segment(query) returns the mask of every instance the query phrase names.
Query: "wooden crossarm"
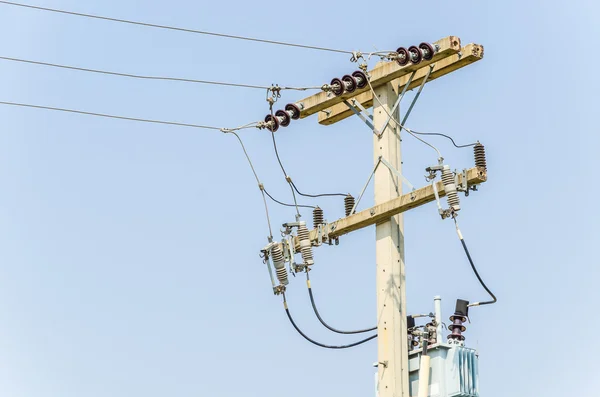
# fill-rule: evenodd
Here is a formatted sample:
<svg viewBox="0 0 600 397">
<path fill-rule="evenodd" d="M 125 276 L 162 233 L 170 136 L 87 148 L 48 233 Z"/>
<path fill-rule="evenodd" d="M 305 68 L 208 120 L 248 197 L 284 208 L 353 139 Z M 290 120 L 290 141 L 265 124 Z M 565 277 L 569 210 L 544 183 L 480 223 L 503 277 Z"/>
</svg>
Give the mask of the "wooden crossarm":
<svg viewBox="0 0 600 397">
<path fill-rule="evenodd" d="M 461 49 L 460 54 L 456 54 L 434 63 L 435 66 L 427 82 L 429 82 L 466 66 L 482 59 L 484 54 L 484 49 L 482 45 L 474 44 L 469 44 Z M 354 114 L 344 103 L 340 103 L 328 108 L 326 112 L 319 113 L 319 123 L 325 125 L 330 125 L 349 117 Z M 409 87 L 410 90 L 417 87 L 421 84 L 429 69 L 429 66 L 419 68 L 416 73 Z M 362 93 L 354 98 L 366 108 L 373 106 L 373 93 L 369 90 Z M 410 73 L 391 82 L 402 87 L 409 81 Z"/>
<path fill-rule="evenodd" d="M 377 66 L 369 72 L 371 84 L 374 88 L 411 73 L 423 67 L 459 53 L 461 49 L 459 37 L 454 36 L 450 36 L 433 43 L 439 46 L 439 51 L 435 54 L 431 60 L 424 60 L 417 65 L 410 63 L 404 66 L 400 66 L 395 62 L 387 62 Z M 370 90 L 368 84 L 367 86 L 356 90 L 351 93 L 345 93 L 339 96 L 335 96 L 331 93 L 321 92 L 296 102 L 301 109 L 300 118 L 304 118 L 311 115 L 340 103 Z"/>
<path fill-rule="evenodd" d="M 432 185 L 428 185 L 412 192 L 405 194 L 394 199 L 338 220 L 327 225 L 329 237 L 332 238 L 338 237 L 371 225 L 388 220 L 393 216 L 436 200 Z M 487 181 L 487 172 L 481 168 L 475 167 L 467 170 L 467 181 L 469 186 L 480 184 Z M 436 186 L 440 197 L 445 197 L 445 190 L 442 182 L 438 181 Z M 311 241 L 315 242 L 317 239 L 317 229 L 310 230 Z M 459 183 L 462 183 L 462 174 L 458 174 Z M 296 237 L 295 242 L 296 247 L 300 246 Z"/>
</svg>

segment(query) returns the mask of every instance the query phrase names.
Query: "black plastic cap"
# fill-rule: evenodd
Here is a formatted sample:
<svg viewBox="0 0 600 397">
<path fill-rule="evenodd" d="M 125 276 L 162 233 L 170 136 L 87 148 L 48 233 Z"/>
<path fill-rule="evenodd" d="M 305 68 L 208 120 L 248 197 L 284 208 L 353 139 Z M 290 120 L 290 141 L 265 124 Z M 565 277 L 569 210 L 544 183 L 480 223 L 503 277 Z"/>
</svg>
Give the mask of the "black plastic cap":
<svg viewBox="0 0 600 397">
<path fill-rule="evenodd" d="M 463 300 L 458 298 L 456 302 L 455 315 L 459 315 L 463 316 L 468 317 L 468 309 L 469 301 Z"/>
<path fill-rule="evenodd" d="M 415 321 L 415 319 L 411 316 L 407 316 L 407 328 L 414 328 L 416 324 Z"/>
</svg>

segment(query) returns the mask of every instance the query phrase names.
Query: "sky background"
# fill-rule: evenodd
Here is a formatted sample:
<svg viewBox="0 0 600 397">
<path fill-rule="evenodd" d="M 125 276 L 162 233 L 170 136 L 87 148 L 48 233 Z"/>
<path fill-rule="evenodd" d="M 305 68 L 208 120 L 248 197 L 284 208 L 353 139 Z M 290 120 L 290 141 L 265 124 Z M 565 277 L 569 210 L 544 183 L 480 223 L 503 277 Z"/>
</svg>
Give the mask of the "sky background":
<svg viewBox="0 0 600 397">
<path fill-rule="evenodd" d="M 0 105 L 0 395 L 9 397 L 250 396 L 372 396 L 376 342 L 339 352 L 310 345 L 291 328 L 258 254 L 268 235 L 260 193 L 235 137 L 214 131 L 144 124 Z M 427 85 L 408 123 L 415 130 L 445 132 L 463 144 L 479 139 L 487 148 L 489 181 L 462 202 L 461 228 L 482 276 L 499 298 L 497 305 L 472 309 L 465 342 L 480 351 L 481 396 L 596 396 L 600 381 L 596 371 L 599 285 L 598 177 L 597 74 L 598 5 L 591 1 L 552 2 L 542 1 L 327 2 L 308 0 L 300 3 L 227 1 L 37 0 L 32 4 L 162 24 L 352 50 L 390 50 L 452 35 L 486 46 L 484 60 Z M 317 86 L 356 69 L 345 55 L 160 30 L 0 5 L 1 55 L 123 72 L 270 85 Z M 260 120 L 268 111 L 263 91 L 168 82 L 135 80 L 0 61 L 0 100 L 227 127 Z M 372 167 L 372 133 L 355 117 L 331 126 L 319 126 L 314 115 L 276 133 L 283 161 L 300 190 L 309 193 L 338 191 L 358 195 Z M 405 215 L 408 311 L 414 313 L 432 311 L 434 295 L 442 295 L 445 320 L 451 313 L 456 298 L 479 301 L 487 298 L 471 271 L 450 221 L 441 221 L 432 202 Z M 324 318 L 341 329 L 375 325 L 375 235 L 373 226 L 343 237 L 339 246 L 316 248 L 312 287 Z M 250 129 L 240 134 L 268 191 L 288 202 L 292 197 L 275 160 L 268 132 Z M 325 343 L 342 344 L 356 339 L 326 332 L 313 316 L 302 277 L 291 280 L 288 297 L 292 312 L 306 333 Z M 404 174 L 415 186 L 424 186 L 424 168 L 436 162 L 435 152 L 407 135 L 403 143 Z M 433 139 L 452 168 L 472 167 L 472 149 L 455 150 L 445 139 Z M 344 215 L 341 197 L 300 202 L 320 205 L 330 221 Z M 269 203 L 274 228 L 293 219 L 294 210 Z M 302 99 L 304 93 L 284 92 L 280 105 Z M 371 188 L 360 207 L 367 208 L 373 203 Z"/>
</svg>

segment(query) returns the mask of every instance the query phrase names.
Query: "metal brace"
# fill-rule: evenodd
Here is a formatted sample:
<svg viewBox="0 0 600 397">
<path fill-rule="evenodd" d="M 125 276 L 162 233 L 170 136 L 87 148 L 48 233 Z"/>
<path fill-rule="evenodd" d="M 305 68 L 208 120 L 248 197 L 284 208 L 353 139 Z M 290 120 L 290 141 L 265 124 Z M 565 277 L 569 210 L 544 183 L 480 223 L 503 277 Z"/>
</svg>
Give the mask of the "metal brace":
<svg viewBox="0 0 600 397">
<path fill-rule="evenodd" d="M 414 193 L 415 189 L 413 185 L 408 181 L 406 177 L 392 166 L 388 161 L 381 157 L 380 158 L 380 162 L 384 164 L 391 172 L 401 179 L 404 184 L 408 186 L 411 190 L 411 200 L 415 199 Z"/>
<path fill-rule="evenodd" d="M 403 129 L 411 113 L 413 108 L 417 101 L 425 85 L 429 79 L 430 75 L 434 68 L 436 64 L 431 64 L 429 69 L 421 84 L 406 113 L 400 125 Z M 416 71 L 414 71 L 411 75 L 408 81 L 405 85 L 401 93 L 395 103 L 393 107 L 383 128 L 380 136 L 383 134 L 391 121 L 392 117 L 391 117 L 397 109 L 405 94 L 415 75 Z"/>
<path fill-rule="evenodd" d="M 388 118 L 384 124 L 383 129 L 382 127 L 381 132 L 380 136 L 384 133 L 390 122 L 391 122 L 392 116 L 397 109 L 405 94 L 414 77 L 416 73 L 416 69 L 415 71 L 413 71 L 408 81 L 405 85 L 400 95 L 397 99 L 395 103 L 388 116 Z"/>
<path fill-rule="evenodd" d="M 342 102 L 357 116 L 372 130 L 374 134 L 380 136 L 380 132 L 375 126 L 373 122 L 373 116 L 355 99 L 351 99 L 352 105 L 346 99 Z M 366 114 L 366 118 L 364 114 Z"/>
<path fill-rule="evenodd" d="M 435 66 L 435 64 L 431 64 L 429 69 L 415 96 L 412 101 L 410 106 L 401 123 L 401 126 L 404 127 L 407 120 L 411 113 L 413 108 L 417 101 L 425 85 L 429 78 L 431 73 L 433 70 Z"/>
<path fill-rule="evenodd" d="M 366 190 L 378 167 L 381 162 L 382 157 L 380 155 L 378 159 L 378 160 L 373 169 L 366 183 L 363 188 L 350 212 L 350 215 L 354 214 L 356 209 L 362 198 Z"/>
</svg>

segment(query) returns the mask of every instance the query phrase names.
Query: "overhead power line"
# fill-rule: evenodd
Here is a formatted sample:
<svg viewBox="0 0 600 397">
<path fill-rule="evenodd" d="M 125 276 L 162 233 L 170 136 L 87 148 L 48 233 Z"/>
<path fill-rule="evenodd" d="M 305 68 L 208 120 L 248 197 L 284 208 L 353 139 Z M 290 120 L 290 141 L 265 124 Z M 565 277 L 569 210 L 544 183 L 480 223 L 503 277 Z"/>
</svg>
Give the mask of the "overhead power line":
<svg viewBox="0 0 600 397">
<path fill-rule="evenodd" d="M 270 40 L 254 38 L 243 36 L 220 33 L 184 28 L 150 23 L 121 19 L 90 14 L 69 11 L 20 3 L 7 1 L 0 1 L 0 3 L 10 5 L 45 11 L 83 17 L 123 23 L 170 30 L 199 34 L 214 36 L 233 39 L 265 43 L 270 44 L 308 49 L 331 52 L 348 54 L 352 54 L 352 51 L 343 50 L 285 42 L 281 41 Z"/>
<path fill-rule="evenodd" d="M 216 85 L 268 90 L 276 88 L 278 90 L 296 90 L 303 91 L 313 89 L 319 89 L 322 87 L 286 87 L 288 86 L 279 87 L 244 84 L 223 82 L 207 80 L 202 80 L 182 78 L 140 75 L 87 68 L 66 65 L 16 58 L 0 56 L 0 59 L 5 60 L 51 67 L 95 73 L 140 79 L 161 80 L 194 83 Z"/>
<path fill-rule="evenodd" d="M 257 123 L 251 123 L 244 126 L 232 129 L 228 129 L 220 127 L 204 125 L 185 123 L 157 120 L 137 118 L 100 113 L 53 107 L 20 103 L 0 101 L 0 105 L 6 105 L 41 109 L 64 112 L 80 114 L 108 118 L 117 119 L 140 122 L 160 124 L 185 127 L 225 131 L 225 130 L 230 131 L 255 127 Z"/>
</svg>

